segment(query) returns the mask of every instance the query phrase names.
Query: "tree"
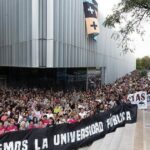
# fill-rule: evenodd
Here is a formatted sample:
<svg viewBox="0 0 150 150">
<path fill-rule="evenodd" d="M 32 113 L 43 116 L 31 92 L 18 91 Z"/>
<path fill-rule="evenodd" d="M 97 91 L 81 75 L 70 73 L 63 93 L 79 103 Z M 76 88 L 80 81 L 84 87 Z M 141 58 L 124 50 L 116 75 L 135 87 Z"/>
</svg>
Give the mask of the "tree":
<svg viewBox="0 0 150 150">
<path fill-rule="evenodd" d="M 115 8 L 114 6 L 113 12 L 112 14 L 107 16 L 105 21 L 104 24 L 105 27 L 115 28 L 118 24 L 119 26 L 119 31 L 114 33 L 113 36 L 115 38 L 120 40 L 119 46 L 122 46 L 124 52 L 128 52 L 129 51 L 133 52 L 134 51 L 133 48 L 130 47 L 130 43 L 132 40 L 131 35 L 134 33 L 136 33 L 142 36 L 142 34 L 143 36 L 145 31 L 143 26 L 146 22 L 149 23 L 150 23 L 150 0 L 121 0 L 121 1 Z"/>
<path fill-rule="evenodd" d="M 141 60 L 142 59 L 137 58 L 136 61 L 136 69 L 141 70 L 142 69 Z"/>
<path fill-rule="evenodd" d="M 141 69 L 150 69 L 150 57 L 146 56 L 140 59 L 138 58 L 136 61 L 136 63 L 137 69 L 143 70 Z"/>
</svg>

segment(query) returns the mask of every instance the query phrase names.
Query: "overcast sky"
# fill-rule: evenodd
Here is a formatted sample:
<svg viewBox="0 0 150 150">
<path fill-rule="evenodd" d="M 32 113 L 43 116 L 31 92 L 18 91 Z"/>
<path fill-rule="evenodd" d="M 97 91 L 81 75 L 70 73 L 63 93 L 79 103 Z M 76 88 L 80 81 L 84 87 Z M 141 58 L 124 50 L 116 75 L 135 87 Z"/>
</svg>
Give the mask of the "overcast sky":
<svg viewBox="0 0 150 150">
<path fill-rule="evenodd" d="M 143 39 L 139 38 L 141 37 L 135 36 L 135 41 L 134 39 L 133 45 L 135 48 L 136 49 L 135 54 L 136 57 L 139 57 L 148 56 L 146 55 L 150 56 L 150 26 L 145 26 L 146 31 L 146 35 L 144 37 L 144 41 L 141 40 Z M 101 0 L 97 0 L 97 1 L 99 4 L 99 9 L 102 11 L 100 11 L 104 17 L 108 15 L 107 14 L 111 13 L 111 11 L 114 5 L 115 5 L 121 0 L 104 0 L 106 1 Z"/>
</svg>

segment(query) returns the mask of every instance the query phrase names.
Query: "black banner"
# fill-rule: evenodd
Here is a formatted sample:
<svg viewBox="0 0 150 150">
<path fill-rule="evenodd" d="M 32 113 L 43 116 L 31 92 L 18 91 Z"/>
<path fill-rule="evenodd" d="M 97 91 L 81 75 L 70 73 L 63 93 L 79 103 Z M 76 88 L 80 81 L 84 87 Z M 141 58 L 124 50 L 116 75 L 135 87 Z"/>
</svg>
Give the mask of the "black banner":
<svg viewBox="0 0 150 150">
<path fill-rule="evenodd" d="M 87 118 L 78 123 L 72 124 L 67 124 L 57 125 L 55 126 L 42 129 L 35 129 L 23 131 L 14 132 L 8 133 L 0 137 L 0 150 L 70 150 L 85 146 L 90 144 L 94 141 L 98 139 L 102 138 L 108 133 L 112 132 L 116 130 L 116 128 L 124 126 L 127 123 L 135 123 L 137 118 L 137 105 L 126 104 L 122 104 L 122 105 L 116 107 L 106 112 L 97 114 L 97 115 Z"/>
<path fill-rule="evenodd" d="M 97 12 L 98 10 L 93 6 L 95 5 L 85 2 L 83 4 L 84 6 L 85 18 L 97 18 Z"/>
</svg>

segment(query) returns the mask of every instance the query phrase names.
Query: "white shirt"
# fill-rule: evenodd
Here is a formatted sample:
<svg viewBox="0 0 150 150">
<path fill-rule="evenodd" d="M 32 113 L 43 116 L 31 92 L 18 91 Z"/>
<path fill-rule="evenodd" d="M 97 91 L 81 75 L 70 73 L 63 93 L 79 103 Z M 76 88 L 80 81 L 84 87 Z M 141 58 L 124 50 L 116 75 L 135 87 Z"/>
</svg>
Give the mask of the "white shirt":
<svg viewBox="0 0 150 150">
<path fill-rule="evenodd" d="M 87 114 L 85 111 L 82 113 L 80 111 L 79 116 L 82 118 L 80 119 L 84 119 Z"/>
<path fill-rule="evenodd" d="M 47 118 L 54 118 L 54 116 L 51 112 L 51 114 L 46 114 L 47 116 Z"/>
</svg>

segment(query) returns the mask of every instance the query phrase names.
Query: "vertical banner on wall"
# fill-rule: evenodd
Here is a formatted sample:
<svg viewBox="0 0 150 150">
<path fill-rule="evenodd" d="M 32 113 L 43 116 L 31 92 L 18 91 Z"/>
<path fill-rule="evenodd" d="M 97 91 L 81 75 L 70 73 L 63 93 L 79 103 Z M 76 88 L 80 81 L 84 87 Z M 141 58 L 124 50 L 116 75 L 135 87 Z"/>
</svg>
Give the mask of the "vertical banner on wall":
<svg viewBox="0 0 150 150">
<path fill-rule="evenodd" d="M 85 17 L 86 25 L 87 33 L 91 38 L 95 40 L 97 39 L 97 35 L 99 34 L 100 30 L 99 30 L 98 15 L 98 2 L 97 4 L 96 0 L 84 0 L 84 4 L 83 2 Z"/>
</svg>

